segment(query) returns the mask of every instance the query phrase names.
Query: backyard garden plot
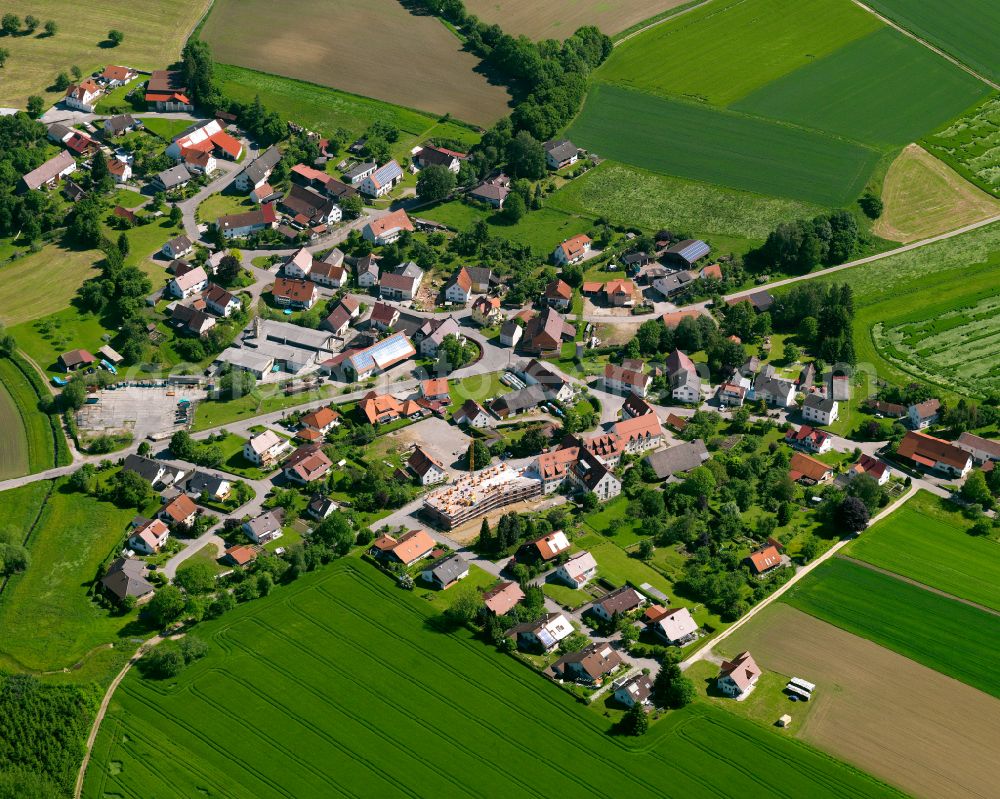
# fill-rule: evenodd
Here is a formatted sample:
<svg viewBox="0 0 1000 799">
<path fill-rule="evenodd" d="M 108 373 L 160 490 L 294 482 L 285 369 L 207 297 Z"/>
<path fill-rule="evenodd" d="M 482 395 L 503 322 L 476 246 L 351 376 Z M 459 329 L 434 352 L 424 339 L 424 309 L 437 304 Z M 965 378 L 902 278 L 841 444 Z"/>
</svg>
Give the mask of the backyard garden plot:
<svg viewBox="0 0 1000 799">
<path fill-rule="evenodd" d="M 86 74 L 110 64 L 120 64 L 146 70 L 159 69 L 177 60 L 186 39 L 209 4 L 206 0 L 155 0 L 149 3 L 136 4 L 127 0 L 108 0 L 87 9 L 87 13 L 81 15 L 79 3 L 70 0 L 32 0 L 28 3 L 6 3 L 2 10 L 24 16 L 30 14 L 43 21 L 52 20 L 59 26 L 55 36 L 46 36 L 40 26 L 34 34 L 28 34 L 23 26 L 19 34 L 3 37 L 2 47 L 10 52 L 0 83 L 0 106 L 24 107 L 28 96 L 34 94 L 43 95 L 51 105 L 65 93 L 57 92 L 52 85 L 57 75 L 75 64 Z M 124 42 L 111 49 L 106 39 L 109 29 L 118 29 L 125 34 Z"/>
<path fill-rule="evenodd" d="M 887 146 L 907 144 L 982 100 L 991 91 L 988 86 L 912 39 L 891 28 L 882 28 L 763 86 L 729 107 L 768 118 L 782 120 L 864 142 Z"/>
<path fill-rule="evenodd" d="M 928 492 L 921 492 L 896 511 L 870 528 L 844 550 L 846 554 L 962 598 L 1000 610 L 1000 543 L 990 538 L 970 536 L 968 530 L 971 525 L 954 506 L 949 507 L 946 501 Z"/>
<path fill-rule="evenodd" d="M 674 714 L 654 727 L 639 750 L 604 734 L 605 719 L 582 710 L 571 697 L 512 659 L 499 655 L 465 632 L 443 634 L 427 623 L 432 609 L 365 564 L 353 561 L 334 565 L 199 629 L 201 637 L 211 639 L 210 654 L 169 684 L 145 682 L 134 671 L 124 681 L 103 724 L 85 781 L 84 796 L 226 795 L 236 797 L 531 794 L 557 795 L 572 791 L 635 796 L 715 797 L 720 795 L 851 796 L 896 795 L 891 789 L 806 747 L 701 704 Z"/>
<path fill-rule="evenodd" d="M 996 197 L 1000 197 L 1000 97 L 994 96 L 979 106 L 953 121 L 942 129 L 926 137 L 921 143 L 933 154 L 948 164 L 964 177 Z"/>
<path fill-rule="evenodd" d="M 605 157 L 684 178 L 826 206 L 844 205 L 859 195 L 879 157 L 878 151 L 855 143 L 775 122 L 683 101 L 666 99 L 604 83 L 592 87 L 581 113 L 568 132 L 573 141 Z"/>
<path fill-rule="evenodd" d="M 881 196 L 884 204 L 883 213 L 873 226 L 873 231 L 884 239 L 906 243 L 937 235 L 992 216 L 1000 214 L 1000 202 L 963 178 L 945 163 L 939 160 L 918 145 L 910 143 L 893 161 L 884 179 Z"/>
<path fill-rule="evenodd" d="M 543 5 L 527 0 L 470 0 L 465 4 L 468 11 L 486 23 L 496 23 L 507 33 L 514 35 L 525 35 L 534 40 L 551 38 L 563 40 L 583 25 L 594 25 L 607 35 L 613 35 L 641 22 L 689 2 L 685 0 L 589 0 L 580 3 L 573 0 L 554 0 Z"/>
<path fill-rule="evenodd" d="M 993 0 L 963 0 L 959 3 L 952 0 L 865 0 L 867 4 L 901 26 L 940 48 L 987 77 L 1000 82 L 1000 49 L 996 46 L 1000 36 L 1000 6 Z"/>
<path fill-rule="evenodd" d="M 491 82 L 481 72 L 479 59 L 463 49 L 461 41 L 433 16 L 411 14 L 398 0 L 352 0 L 323 6 L 321 14 L 309 0 L 286 0 L 276 16 L 274 4 L 266 0 L 221 0 L 216 3 L 201 32 L 219 62 L 310 81 L 356 94 L 488 126 L 508 111 L 509 94 L 503 86 Z"/>
<path fill-rule="evenodd" d="M 923 799 L 979 799 L 994 793 L 996 780 L 993 742 L 1000 739 L 1000 701 L 881 647 L 778 602 L 770 606 L 724 641 L 724 654 L 731 656 L 748 649 L 766 673 L 801 677 L 818 685 L 807 712 L 800 704 L 788 702 L 784 711 L 792 715 L 792 734 Z"/>
<path fill-rule="evenodd" d="M 1000 696 L 1000 677 L 992 666 L 996 658 L 996 641 L 1000 639 L 1000 615 L 994 615 L 868 568 L 842 559 L 835 558 L 822 564 L 806 579 L 796 584 L 782 599 L 794 607 L 829 623 L 881 645 L 926 666 L 995 696 Z"/>
<path fill-rule="evenodd" d="M 681 96 L 716 105 L 726 105 L 787 74 L 836 51 L 842 46 L 883 26 L 877 19 L 846 0 L 724 0 L 708 3 L 696 10 L 648 30 L 616 48 L 596 74 L 597 79 L 669 97 Z"/>
</svg>

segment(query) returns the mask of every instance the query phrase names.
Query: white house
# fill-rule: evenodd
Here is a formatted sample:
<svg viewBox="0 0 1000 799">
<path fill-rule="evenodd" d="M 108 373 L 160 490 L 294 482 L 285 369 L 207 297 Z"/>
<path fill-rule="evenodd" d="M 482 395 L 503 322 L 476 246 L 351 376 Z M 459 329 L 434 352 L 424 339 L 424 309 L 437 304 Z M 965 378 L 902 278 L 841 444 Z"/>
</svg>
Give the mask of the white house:
<svg viewBox="0 0 1000 799">
<path fill-rule="evenodd" d="M 941 402 L 936 399 L 930 399 L 923 402 L 910 405 L 908 409 L 908 419 L 911 427 L 916 430 L 923 429 L 930 426 L 938 421 L 940 414 Z"/>
<path fill-rule="evenodd" d="M 573 588 L 582 588 L 597 574 L 597 563 L 593 556 L 587 551 L 582 551 L 572 556 L 558 568 L 555 574 L 556 578 Z"/>
<path fill-rule="evenodd" d="M 169 539 L 169 529 L 162 519 L 152 519 L 144 522 L 134 530 L 128 541 L 128 547 L 139 553 L 151 555 L 159 552 Z"/>
<path fill-rule="evenodd" d="M 621 705 L 630 708 L 636 704 L 651 705 L 652 681 L 648 675 L 641 673 L 632 677 L 624 678 L 615 684 L 614 698 Z"/>
<path fill-rule="evenodd" d="M 775 377 L 771 377 L 763 382 L 761 386 L 755 388 L 756 397 L 764 400 L 767 404 L 781 408 L 791 407 L 794 403 L 796 387 L 793 381 Z"/>
<path fill-rule="evenodd" d="M 417 446 L 407 462 L 407 466 L 417 478 L 421 485 L 426 486 L 434 485 L 445 481 L 447 477 L 444 464 L 423 447 Z"/>
<path fill-rule="evenodd" d="M 578 159 L 578 149 L 569 139 L 563 139 L 559 140 L 551 140 L 544 143 L 544 148 L 548 167 L 556 170 L 575 163 Z"/>
<path fill-rule="evenodd" d="M 748 651 L 744 651 L 736 656 L 732 661 L 723 661 L 717 683 L 718 689 L 727 696 L 741 700 L 750 694 L 755 687 L 761 674 L 761 670 Z"/>
<path fill-rule="evenodd" d="M 467 399 L 460 409 L 454 414 L 453 419 L 456 424 L 462 425 L 466 425 L 477 428 L 483 428 L 488 427 L 492 418 L 479 403 L 472 399 Z"/>
<path fill-rule="evenodd" d="M 168 285 L 171 295 L 180 299 L 186 299 L 205 290 L 208 284 L 208 277 L 203 267 L 199 266 L 171 279 Z"/>
<path fill-rule="evenodd" d="M 699 627 L 686 607 L 677 607 L 669 610 L 652 624 L 654 633 L 668 644 L 680 646 L 694 640 Z"/>
<path fill-rule="evenodd" d="M 94 109 L 94 104 L 101 94 L 101 89 L 96 82 L 89 78 L 76 85 L 72 85 L 68 88 L 64 99 L 66 106 L 78 110 L 88 113 L 92 113 Z"/>
<path fill-rule="evenodd" d="M 389 193 L 404 177 L 402 169 L 395 160 L 391 160 L 362 179 L 358 189 L 361 193 L 373 198 L 382 197 Z"/>
<path fill-rule="evenodd" d="M 671 388 L 671 395 L 674 400 L 684 403 L 701 403 L 701 379 L 693 362 L 689 356 L 679 350 L 674 350 L 666 360 L 665 365 Z"/>
<path fill-rule="evenodd" d="M 404 231 L 414 231 L 414 227 L 405 211 L 401 209 L 369 221 L 362 230 L 363 237 L 377 246 L 381 246 L 395 242 Z"/>
<path fill-rule="evenodd" d="M 445 289 L 445 299 L 450 302 L 463 305 L 467 304 L 472 295 L 472 279 L 467 269 L 462 266 L 449 282 Z"/>
<path fill-rule="evenodd" d="M 813 394 L 808 394 L 804 400 L 802 410 L 803 417 L 808 421 L 822 425 L 829 425 L 838 418 L 838 402 L 834 399 Z"/>
<path fill-rule="evenodd" d="M 313 266 L 313 255 L 304 247 L 296 251 L 284 264 L 284 273 L 287 278 L 305 279 L 309 279 Z"/>
<path fill-rule="evenodd" d="M 241 308 L 241 301 L 235 295 L 215 284 L 209 283 L 205 291 L 204 298 L 208 310 L 217 315 L 227 318 L 233 313 Z"/>
<path fill-rule="evenodd" d="M 245 459 L 256 465 L 267 467 L 272 466 L 284 453 L 289 447 L 288 442 L 273 431 L 268 429 L 248 439 L 244 446 L 243 453 Z"/>
<path fill-rule="evenodd" d="M 173 260 L 182 258 L 193 250 L 193 244 L 187 236 L 182 234 L 170 240 L 164 244 L 161 250 L 164 255 Z"/>
<path fill-rule="evenodd" d="M 279 509 L 275 509 L 263 513 L 256 517 L 243 523 L 243 530 L 254 543 L 261 545 L 281 536 L 283 517 Z"/>
<path fill-rule="evenodd" d="M 618 365 L 608 363 L 605 368 L 604 383 L 606 390 L 613 393 L 626 393 L 633 392 L 641 398 L 645 398 L 652 382 L 652 377 L 640 370 L 628 369 Z"/>
<path fill-rule="evenodd" d="M 561 613 L 551 613 L 538 620 L 520 624 L 506 631 L 505 636 L 516 638 L 516 642 L 519 649 L 535 650 L 540 649 L 546 652 L 554 650 L 560 642 L 574 632 L 574 628 L 566 616 Z"/>
<path fill-rule="evenodd" d="M 591 251 L 592 242 L 590 238 L 584 234 L 579 234 L 563 241 L 553 252 L 553 259 L 556 265 L 563 266 L 576 263 L 584 259 L 587 254 Z"/>
</svg>

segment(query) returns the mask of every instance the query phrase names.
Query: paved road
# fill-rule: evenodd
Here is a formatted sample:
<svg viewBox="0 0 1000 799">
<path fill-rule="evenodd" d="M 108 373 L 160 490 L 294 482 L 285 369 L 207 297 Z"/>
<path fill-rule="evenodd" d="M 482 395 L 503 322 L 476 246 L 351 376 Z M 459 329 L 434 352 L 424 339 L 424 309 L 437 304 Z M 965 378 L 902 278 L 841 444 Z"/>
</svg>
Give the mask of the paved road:
<svg viewBox="0 0 1000 799">
<path fill-rule="evenodd" d="M 680 663 L 681 670 L 686 669 L 700 660 L 711 659 L 711 652 L 718 644 L 747 623 L 765 608 L 778 599 L 794 585 L 820 565 L 834 556 L 853 539 L 842 539 L 834 544 L 830 549 L 809 563 L 799 568 L 790 580 L 752 608 L 729 627 L 696 652 Z M 872 517 L 870 524 L 873 524 L 896 510 L 917 493 L 917 486 L 913 485 L 906 494 L 895 503 Z"/>
</svg>

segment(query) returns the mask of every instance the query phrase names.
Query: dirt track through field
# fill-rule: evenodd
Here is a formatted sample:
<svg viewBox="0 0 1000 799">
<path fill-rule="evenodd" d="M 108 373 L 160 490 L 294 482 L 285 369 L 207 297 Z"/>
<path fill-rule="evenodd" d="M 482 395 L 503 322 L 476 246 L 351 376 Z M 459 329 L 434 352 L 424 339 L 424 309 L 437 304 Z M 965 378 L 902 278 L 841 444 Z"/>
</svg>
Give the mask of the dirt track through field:
<svg viewBox="0 0 1000 799">
<path fill-rule="evenodd" d="M 217 0 L 201 34 L 211 45 L 217 61 L 310 82 L 436 114 L 447 115 L 486 127 L 508 112 L 508 92 L 502 85 L 492 84 L 480 71 L 480 59 L 462 49 L 462 43 L 437 18 L 412 14 L 396 0 L 347 0 L 319 5 L 305 0 L 287 0 L 276 7 L 266 0 Z"/>
<path fill-rule="evenodd" d="M 730 655 L 748 648 L 761 667 L 817 683 L 816 704 L 798 735 L 805 740 L 920 798 L 979 799 L 997 796 L 997 775 L 1000 771 L 1000 701 L 879 646 L 812 617 L 780 602 L 728 640 L 725 652 Z"/>
</svg>

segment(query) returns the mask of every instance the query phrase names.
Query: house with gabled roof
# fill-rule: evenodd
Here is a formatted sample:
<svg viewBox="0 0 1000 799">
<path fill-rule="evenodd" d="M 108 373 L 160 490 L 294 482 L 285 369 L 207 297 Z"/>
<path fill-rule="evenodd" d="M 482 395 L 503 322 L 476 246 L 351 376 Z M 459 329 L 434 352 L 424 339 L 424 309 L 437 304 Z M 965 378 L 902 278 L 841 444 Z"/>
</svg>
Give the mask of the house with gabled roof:
<svg viewBox="0 0 1000 799">
<path fill-rule="evenodd" d="M 565 655 L 554 662 L 551 667 L 554 674 L 559 677 L 591 685 L 601 685 L 606 677 L 622 666 L 625 662 L 611 644 L 606 642 L 595 642 L 578 651 Z"/>
<path fill-rule="evenodd" d="M 440 590 L 446 590 L 468 576 L 469 572 L 469 563 L 459 555 L 455 553 L 425 567 L 421 574 L 423 580 L 430 583 Z"/>
<path fill-rule="evenodd" d="M 277 146 L 273 145 L 263 153 L 244 167 L 234 180 L 235 187 L 242 192 L 249 192 L 266 184 L 271 174 L 281 159 L 281 153 Z"/>
<path fill-rule="evenodd" d="M 186 299 L 205 290 L 208 284 L 208 277 L 203 267 L 198 266 L 182 274 L 176 275 L 168 282 L 168 289 L 171 295 L 179 299 Z"/>
<path fill-rule="evenodd" d="M 146 578 L 149 573 L 145 562 L 139 559 L 122 557 L 117 559 L 109 566 L 105 576 L 101 579 L 101 583 L 105 590 L 120 601 L 124 601 L 127 597 L 134 597 L 139 604 L 151 599 L 156 588 Z"/>
<path fill-rule="evenodd" d="M 741 700 L 750 694 L 756 685 L 762 672 L 748 651 L 743 651 L 730 661 L 723 661 L 716 683 L 719 690 L 727 696 Z"/>
<path fill-rule="evenodd" d="M 145 100 L 149 111 L 194 111 L 194 106 L 189 97 L 182 72 L 178 70 L 154 70 L 151 74 L 146 87 Z"/>
<path fill-rule="evenodd" d="M 266 468 L 271 466 L 284 455 L 289 448 L 288 442 L 272 430 L 267 429 L 253 436 L 245 442 L 243 453 L 245 459 L 254 464 Z"/>
<path fill-rule="evenodd" d="M 828 482 L 832 478 L 833 474 L 831 467 L 811 457 L 800 452 L 794 452 L 790 460 L 789 467 L 789 476 L 793 481 L 811 485 Z"/>
<path fill-rule="evenodd" d="M 598 566 L 596 561 L 591 553 L 587 551 L 582 551 L 572 556 L 556 570 L 555 577 L 572 588 L 580 589 L 596 576 Z"/>
<path fill-rule="evenodd" d="M 897 456 L 911 461 L 918 466 L 954 477 L 963 477 L 971 470 L 973 462 L 972 454 L 956 445 L 938 438 L 914 431 L 908 431 L 898 446 L 896 452 Z"/>
<path fill-rule="evenodd" d="M 797 430 L 793 427 L 786 432 L 785 439 L 790 445 L 797 446 L 815 453 L 822 453 L 828 451 L 832 448 L 832 436 L 824 431 L 813 428 L 808 425 L 803 425 Z"/>
<path fill-rule="evenodd" d="M 817 394 L 807 394 L 804 399 L 802 409 L 803 417 L 808 421 L 823 425 L 829 425 L 838 418 L 839 404 L 835 399 Z"/>
<path fill-rule="evenodd" d="M 555 249 L 552 257 L 556 265 L 563 266 L 576 263 L 583 260 L 590 251 L 592 244 L 590 237 L 584 234 L 578 234 L 561 242 Z"/>
<path fill-rule="evenodd" d="M 568 139 L 549 140 L 543 144 L 547 164 L 550 169 L 557 170 L 574 163 L 578 160 L 579 154 L 578 148 Z"/>
<path fill-rule="evenodd" d="M 370 220 L 366 223 L 362 230 L 363 237 L 377 246 L 381 246 L 395 242 L 404 231 L 414 231 L 414 226 L 405 210 L 400 209 Z"/>
<path fill-rule="evenodd" d="M 699 627 L 686 607 L 677 608 L 667 609 L 654 621 L 649 624 L 654 633 L 669 645 L 682 646 L 696 639 Z"/>
<path fill-rule="evenodd" d="M 76 163 L 72 155 L 66 151 L 61 151 L 38 167 L 22 176 L 21 182 L 24 187 L 30 190 L 36 190 L 46 186 L 53 186 L 62 178 L 76 171 Z"/>
<path fill-rule="evenodd" d="M 922 402 L 913 404 L 908 407 L 908 420 L 912 429 L 917 430 L 921 430 L 934 424 L 939 420 L 941 409 L 941 401 L 935 398 L 932 398 Z"/>
<path fill-rule="evenodd" d="M 574 632 L 574 627 L 563 613 L 550 613 L 537 620 L 516 625 L 505 632 L 505 637 L 515 639 L 518 650 L 547 653 L 556 649 L 559 643 Z"/>
<path fill-rule="evenodd" d="M 627 708 L 639 704 L 647 706 L 652 704 L 652 690 L 653 682 L 648 674 L 642 673 L 631 677 L 623 678 L 615 683 L 614 697 L 617 702 Z"/>
<path fill-rule="evenodd" d="M 422 486 L 435 485 L 445 481 L 447 477 L 444 464 L 424 447 L 417 445 L 406 464 L 407 468 L 412 472 Z"/>
<path fill-rule="evenodd" d="M 702 438 L 692 440 L 652 453 L 645 458 L 645 462 L 650 466 L 659 479 L 664 480 L 677 475 L 682 475 L 704 464 L 711 457 Z"/>
<path fill-rule="evenodd" d="M 777 547 L 773 544 L 769 544 L 751 552 L 746 559 L 746 562 L 756 576 L 762 576 L 771 572 L 783 565 L 782 557 Z"/>
<path fill-rule="evenodd" d="M 465 159 L 468 155 L 446 148 L 428 144 L 421 147 L 413 148 L 412 159 L 415 166 L 420 169 L 435 165 L 443 166 L 457 175 L 460 169 L 461 161 Z"/>
<path fill-rule="evenodd" d="M 116 88 L 128 83 L 137 77 L 138 73 L 130 68 L 118 65 L 107 65 L 98 78 L 107 88 Z"/>
<path fill-rule="evenodd" d="M 676 348 L 666 359 L 665 368 L 671 388 L 671 397 L 679 402 L 690 403 L 700 403 L 702 398 L 701 390 L 702 381 L 693 362 L 688 355 Z"/>
<path fill-rule="evenodd" d="M 482 406 L 477 402 L 471 398 L 466 400 L 458 411 L 454 414 L 453 419 L 457 425 L 466 425 L 477 428 L 484 428 L 489 426 L 492 418 Z"/>
<path fill-rule="evenodd" d="M 185 494 L 180 494 L 162 507 L 157 516 L 169 524 L 188 526 L 192 525 L 198 513 L 197 505 Z"/>
<path fill-rule="evenodd" d="M 399 163 L 393 159 L 375 170 L 364 178 L 357 187 L 359 191 L 369 197 L 376 198 L 384 196 L 390 192 L 405 177 Z"/>
<path fill-rule="evenodd" d="M 373 542 L 369 553 L 376 559 L 394 561 L 409 566 L 430 555 L 436 547 L 436 542 L 423 528 L 409 531 L 397 539 L 390 535 L 382 535 Z"/>
<path fill-rule="evenodd" d="M 648 600 L 631 586 L 625 586 L 609 593 L 594 601 L 589 611 L 596 616 L 606 621 L 611 621 L 616 614 L 621 615 L 637 610 L 645 606 Z"/>
<path fill-rule="evenodd" d="M 238 214 L 222 216 L 216 222 L 217 229 L 228 239 L 244 237 L 274 227 L 277 221 L 277 214 L 272 203 L 264 203 L 257 209 Z"/>
<path fill-rule="evenodd" d="M 242 528 L 247 536 L 256 544 L 263 545 L 283 535 L 284 511 L 280 508 L 276 508 L 263 512 L 254 518 L 244 522 Z"/>
<path fill-rule="evenodd" d="M 612 431 L 622 440 L 625 451 L 631 454 L 638 454 L 658 447 L 664 442 L 664 435 L 661 423 L 657 414 L 653 413 L 621 420 L 613 424 Z"/>
<path fill-rule="evenodd" d="M 549 306 L 564 311 L 569 310 L 573 297 L 573 289 L 564 281 L 557 278 L 546 285 L 544 292 L 544 298 Z"/>
<path fill-rule="evenodd" d="M 102 88 L 93 80 L 88 78 L 78 84 L 70 85 L 67 89 L 64 98 L 65 105 L 70 108 L 92 114 L 96 102 L 102 93 Z"/>
<path fill-rule="evenodd" d="M 482 326 L 493 326 L 503 321 L 503 315 L 500 298 L 494 297 L 489 297 L 485 295 L 479 295 L 473 303 L 471 309 L 471 317 L 478 324 Z"/>
<path fill-rule="evenodd" d="M 296 309 L 311 309 L 318 299 L 318 289 L 315 283 L 307 280 L 299 280 L 282 277 L 277 277 L 271 289 L 271 293 L 276 305 Z"/>
<path fill-rule="evenodd" d="M 332 462 L 321 449 L 321 444 L 317 442 L 302 445 L 295 450 L 283 464 L 282 471 L 287 480 L 304 485 L 323 478 L 329 473 L 333 466 Z"/>
<path fill-rule="evenodd" d="M 170 534 L 169 529 L 162 519 L 138 519 L 133 522 L 134 529 L 128 540 L 129 549 L 149 555 L 156 554 L 166 545 Z"/>
<path fill-rule="evenodd" d="M 539 314 L 531 318 L 525 326 L 523 338 L 521 342 L 522 349 L 530 354 L 542 355 L 559 351 L 564 341 L 571 341 L 575 336 L 576 332 L 574 326 L 565 320 L 555 309 L 547 308 Z"/>
<path fill-rule="evenodd" d="M 852 465 L 846 475 L 850 480 L 859 475 L 863 474 L 867 475 L 876 481 L 879 486 L 883 485 L 890 479 L 891 473 L 890 467 L 883 461 L 877 457 L 862 453 L 859 458 L 858 462 Z"/>
<path fill-rule="evenodd" d="M 488 611 L 495 616 L 502 616 L 510 612 L 526 596 L 518 583 L 513 581 L 503 581 L 484 592 L 482 596 L 483 602 Z"/>
<path fill-rule="evenodd" d="M 972 455 L 974 460 L 978 464 L 983 464 L 1000 461 L 1000 441 L 985 438 L 966 431 L 962 433 L 954 443 L 954 445 Z"/>
<path fill-rule="evenodd" d="M 603 380 L 606 390 L 613 393 L 626 393 L 633 394 L 641 398 L 646 397 L 653 378 L 639 370 L 627 369 L 619 365 L 608 363 L 605 367 L 605 371 Z"/>
</svg>

